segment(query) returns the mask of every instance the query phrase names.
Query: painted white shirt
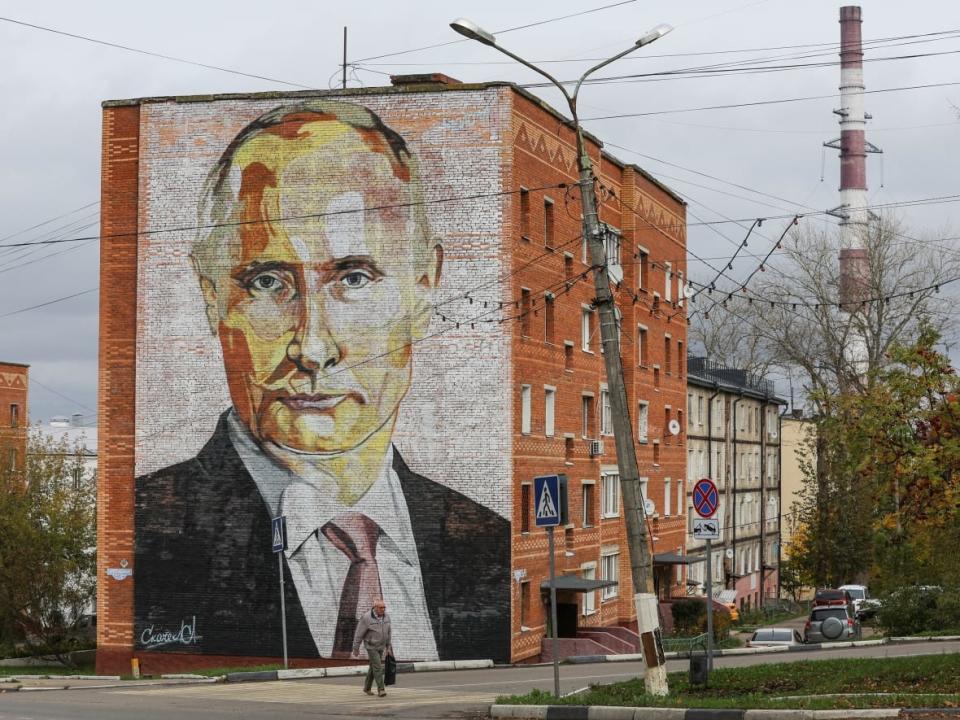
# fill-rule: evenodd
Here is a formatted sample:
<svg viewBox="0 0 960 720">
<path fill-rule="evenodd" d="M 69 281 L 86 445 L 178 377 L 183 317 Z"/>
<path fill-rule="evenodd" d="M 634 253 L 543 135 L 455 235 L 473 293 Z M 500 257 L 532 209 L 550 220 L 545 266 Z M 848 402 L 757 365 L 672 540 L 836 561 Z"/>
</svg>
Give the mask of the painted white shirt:
<svg viewBox="0 0 960 720">
<path fill-rule="evenodd" d="M 331 657 L 342 587 L 351 563 L 318 529 L 340 514 L 350 510 L 366 515 L 381 528 L 376 555 L 383 597 L 392 620 L 392 641 L 395 657 L 404 660 L 436 660 L 438 655 L 423 588 L 420 564 L 407 507 L 399 479 L 393 468 L 393 448 L 389 449 L 380 475 L 363 497 L 351 507 L 337 501 L 337 485 L 331 478 L 321 473 L 311 478 L 300 477 L 274 461 L 261 450 L 232 410 L 228 417 L 228 427 L 231 440 L 245 466 L 257 485 L 272 517 L 286 514 L 288 540 L 287 561 L 306 618 L 321 657 Z"/>
</svg>

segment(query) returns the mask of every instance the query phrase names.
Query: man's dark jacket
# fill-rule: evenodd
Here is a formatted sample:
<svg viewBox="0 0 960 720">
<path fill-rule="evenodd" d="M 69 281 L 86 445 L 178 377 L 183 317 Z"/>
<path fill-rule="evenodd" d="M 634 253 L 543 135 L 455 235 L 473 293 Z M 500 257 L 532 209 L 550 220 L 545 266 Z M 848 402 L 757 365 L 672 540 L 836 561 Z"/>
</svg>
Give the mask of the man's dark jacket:
<svg viewBox="0 0 960 720">
<path fill-rule="evenodd" d="M 136 479 L 135 505 L 135 647 L 171 652 L 278 657 L 282 655 L 278 561 L 271 548 L 271 515 L 257 487 L 230 440 L 224 413 L 210 439 L 195 458 Z M 412 472 L 395 449 L 394 464 L 408 508 L 420 563 L 426 601 L 440 659 L 491 658 L 501 663 L 509 660 L 510 626 L 510 538 L 508 522 L 499 515 L 452 490 Z M 284 557 L 285 596 L 289 653 L 293 657 L 318 657 L 318 652 Z M 176 637 L 162 645 L 164 630 Z"/>
</svg>

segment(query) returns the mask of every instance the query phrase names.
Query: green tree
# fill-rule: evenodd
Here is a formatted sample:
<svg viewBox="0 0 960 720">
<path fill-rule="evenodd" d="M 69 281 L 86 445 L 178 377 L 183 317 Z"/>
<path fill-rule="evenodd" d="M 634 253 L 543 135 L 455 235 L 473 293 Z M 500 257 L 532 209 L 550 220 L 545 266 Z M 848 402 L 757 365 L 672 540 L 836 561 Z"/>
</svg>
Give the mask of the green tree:
<svg viewBox="0 0 960 720">
<path fill-rule="evenodd" d="M 54 646 L 69 626 L 94 599 L 96 583 L 96 498 L 94 473 L 84 469 L 82 447 L 54 440 L 37 432 L 30 432 L 24 469 L 0 471 L 0 639 L 9 641 L 20 640 L 43 646 Z"/>
</svg>

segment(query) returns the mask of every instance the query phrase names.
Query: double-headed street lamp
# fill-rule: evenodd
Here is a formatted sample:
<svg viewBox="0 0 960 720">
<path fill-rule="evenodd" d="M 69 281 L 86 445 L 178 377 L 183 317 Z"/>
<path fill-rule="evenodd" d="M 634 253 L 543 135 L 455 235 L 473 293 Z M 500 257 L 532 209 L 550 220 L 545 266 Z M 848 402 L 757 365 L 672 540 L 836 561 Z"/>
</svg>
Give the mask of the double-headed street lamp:
<svg viewBox="0 0 960 720">
<path fill-rule="evenodd" d="M 596 71 L 665 35 L 673 28 L 668 25 L 659 25 L 636 41 L 632 46 L 587 70 L 577 81 L 571 95 L 562 83 L 545 71 L 497 44 L 495 36 L 469 20 L 461 18 L 450 24 L 453 29 L 466 37 L 492 47 L 546 78 L 559 89 L 566 100 L 571 114 L 575 132 L 580 195 L 583 209 L 582 232 L 589 246 L 594 272 L 595 289 L 614 430 L 614 437 L 626 520 L 632 579 L 635 591 L 635 602 L 646 670 L 645 685 L 648 693 L 666 696 L 668 689 L 659 630 L 658 607 L 652 576 L 652 556 L 648 542 L 633 430 L 623 378 L 614 298 L 611 291 L 603 239 L 601 233 L 592 165 L 586 149 L 577 111 L 578 93 L 585 80 Z"/>
</svg>

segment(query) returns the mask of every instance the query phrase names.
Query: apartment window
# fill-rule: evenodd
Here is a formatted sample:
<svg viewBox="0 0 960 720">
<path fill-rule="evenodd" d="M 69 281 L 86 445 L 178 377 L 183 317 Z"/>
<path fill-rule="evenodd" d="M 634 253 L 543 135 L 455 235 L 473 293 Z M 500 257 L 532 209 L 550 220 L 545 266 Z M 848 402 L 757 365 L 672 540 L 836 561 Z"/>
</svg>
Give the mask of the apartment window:
<svg viewBox="0 0 960 720">
<path fill-rule="evenodd" d="M 521 323 L 521 332 L 523 336 L 529 336 L 532 311 L 531 291 L 526 288 L 522 288 L 520 306 L 521 315 L 520 319 Z"/>
<path fill-rule="evenodd" d="M 617 230 L 607 227 L 604 236 L 605 254 L 607 266 L 621 265 L 621 235 Z"/>
<path fill-rule="evenodd" d="M 582 430 L 582 437 L 587 438 L 593 438 L 595 435 L 594 428 L 593 397 L 589 395 L 583 395 L 581 400 Z"/>
<path fill-rule="evenodd" d="M 644 249 L 638 249 L 638 289 L 643 290 L 649 289 L 649 253 Z"/>
<path fill-rule="evenodd" d="M 521 434 L 530 434 L 531 430 L 531 385 L 521 385 Z"/>
<path fill-rule="evenodd" d="M 547 343 L 553 344 L 555 340 L 555 297 L 549 293 L 544 296 L 544 338 Z"/>
<path fill-rule="evenodd" d="M 521 533 L 530 533 L 531 501 L 531 488 L 530 484 L 523 484 L 521 487 Z"/>
<path fill-rule="evenodd" d="M 550 198 L 544 198 L 544 244 L 546 248 L 551 249 L 554 247 L 554 203 Z"/>
<path fill-rule="evenodd" d="M 529 628 L 531 610 L 532 606 L 531 602 L 531 584 L 529 580 L 525 580 L 520 583 L 520 621 L 521 629 Z"/>
<path fill-rule="evenodd" d="M 73 485 L 75 491 L 80 489 L 83 473 L 83 467 L 78 464 L 72 469 L 72 473 Z"/>
<path fill-rule="evenodd" d="M 663 511 L 663 515 L 666 517 L 671 515 L 671 503 L 672 499 L 671 492 L 671 478 L 664 478 L 664 488 Z"/>
<path fill-rule="evenodd" d="M 685 371 L 685 367 L 686 357 L 684 353 L 684 345 L 682 341 L 677 341 L 677 371 L 680 376 L 684 375 Z"/>
<path fill-rule="evenodd" d="M 684 483 L 683 479 L 678 479 L 676 486 L 676 512 L 679 516 L 683 511 L 685 494 L 684 493 Z"/>
<path fill-rule="evenodd" d="M 584 616 L 593 614 L 596 610 L 596 591 L 591 591 L 583 593 L 583 608 L 582 612 Z M 596 565 L 582 566 L 582 577 L 586 580 L 596 580 Z"/>
<path fill-rule="evenodd" d="M 595 525 L 595 521 L 596 513 L 594 492 L 595 494 L 595 486 L 593 482 L 586 482 L 582 484 L 582 527 L 590 527 Z"/>
<path fill-rule="evenodd" d="M 603 495 L 602 500 L 602 517 L 607 518 L 619 517 L 619 511 L 620 477 L 615 473 L 607 473 L 602 475 L 601 480 L 602 485 L 601 490 Z"/>
<path fill-rule="evenodd" d="M 703 410 L 704 400 L 703 396 L 699 395 L 697 397 L 697 426 L 703 426 Z"/>
<path fill-rule="evenodd" d="M 611 408 L 609 391 L 603 388 L 600 393 L 601 424 L 600 431 L 600 435 L 613 435 L 612 411 Z"/>
<path fill-rule="evenodd" d="M 603 580 L 613 581 L 619 583 L 619 566 L 620 556 L 619 552 L 609 552 L 601 555 L 601 575 Z M 617 584 L 612 586 L 603 588 L 601 592 L 601 600 L 603 601 L 617 597 L 619 589 Z"/>
<path fill-rule="evenodd" d="M 594 319 L 593 321 L 594 313 L 592 308 L 584 306 L 581 310 L 581 349 L 587 352 L 591 352 L 591 340 L 593 332 Z"/>
<path fill-rule="evenodd" d="M 648 489 L 649 479 L 646 477 L 639 478 L 641 494 L 641 501 L 645 502 L 648 497 Z"/>
<path fill-rule="evenodd" d="M 530 236 L 530 195 L 529 190 L 525 188 L 520 188 L 520 229 L 522 238 L 528 240 Z"/>
<path fill-rule="evenodd" d="M 17 428 L 19 425 L 19 408 L 18 404 L 10 404 L 10 428 Z"/>
<path fill-rule="evenodd" d="M 564 275 L 565 279 L 571 279 L 574 273 L 573 266 L 573 257 L 567 252 L 564 257 Z"/>
<path fill-rule="evenodd" d="M 555 432 L 555 398 L 556 392 L 555 388 L 549 387 L 544 387 L 545 399 L 545 412 L 544 419 L 546 436 L 554 436 Z"/>
<path fill-rule="evenodd" d="M 637 361 L 639 366 L 643 367 L 647 365 L 648 356 L 647 333 L 647 328 L 639 324 L 637 332 Z"/>
<path fill-rule="evenodd" d="M 669 430 L 671 419 L 672 410 L 668 405 L 664 409 L 664 434 L 665 442 L 669 442 L 672 435 Z"/>
<path fill-rule="evenodd" d="M 654 387 L 659 389 L 660 385 L 660 368 L 655 366 L 653 371 L 654 377 Z"/>
<path fill-rule="evenodd" d="M 660 462 L 660 447 L 659 443 L 655 441 L 653 448 L 653 464 L 659 466 Z"/>
<path fill-rule="evenodd" d="M 572 371 L 573 367 L 573 350 L 574 350 L 572 342 L 565 341 L 564 346 L 564 366 L 565 370 Z"/>
<path fill-rule="evenodd" d="M 671 302 L 673 297 L 672 292 L 672 283 L 673 279 L 672 268 L 672 264 L 668 262 L 664 262 L 664 278 L 665 282 L 664 289 L 664 298 L 665 302 Z"/>
<path fill-rule="evenodd" d="M 638 412 L 638 440 L 641 442 L 648 442 L 649 413 L 649 405 L 647 401 L 639 401 Z"/>
<path fill-rule="evenodd" d="M 8 469 L 12 472 L 17 470 L 17 450 L 11 447 L 8 451 Z"/>
<path fill-rule="evenodd" d="M 664 338 L 664 369 L 667 374 L 671 374 L 672 370 L 671 336 L 667 335 Z"/>
<path fill-rule="evenodd" d="M 572 437 L 564 437 L 564 460 L 567 465 L 572 464 L 573 460 L 574 441 Z"/>
</svg>

